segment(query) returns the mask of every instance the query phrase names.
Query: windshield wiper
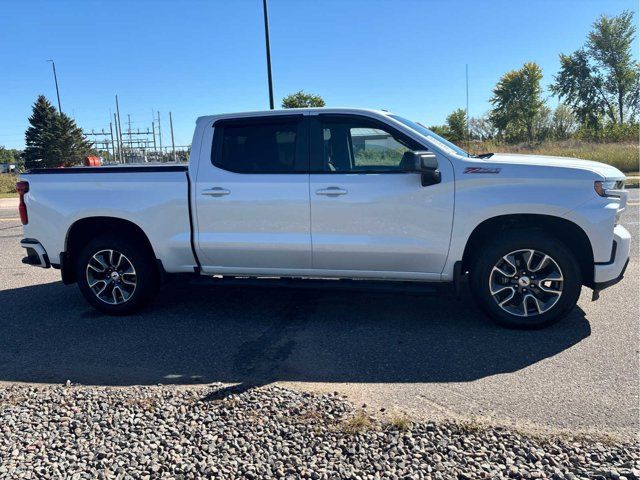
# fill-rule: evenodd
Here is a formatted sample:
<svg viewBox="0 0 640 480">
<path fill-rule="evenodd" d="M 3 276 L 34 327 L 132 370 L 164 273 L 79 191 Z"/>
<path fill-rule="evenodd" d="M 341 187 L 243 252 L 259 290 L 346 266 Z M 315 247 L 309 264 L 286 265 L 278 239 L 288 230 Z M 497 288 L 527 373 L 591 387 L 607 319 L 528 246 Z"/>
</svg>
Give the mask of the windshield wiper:
<svg viewBox="0 0 640 480">
<path fill-rule="evenodd" d="M 479 158 L 483 159 L 492 157 L 495 154 L 493 153 L 485 153 L 481 154 L 477 154 L 469 155 L 474 158 Z"/>
</svg>

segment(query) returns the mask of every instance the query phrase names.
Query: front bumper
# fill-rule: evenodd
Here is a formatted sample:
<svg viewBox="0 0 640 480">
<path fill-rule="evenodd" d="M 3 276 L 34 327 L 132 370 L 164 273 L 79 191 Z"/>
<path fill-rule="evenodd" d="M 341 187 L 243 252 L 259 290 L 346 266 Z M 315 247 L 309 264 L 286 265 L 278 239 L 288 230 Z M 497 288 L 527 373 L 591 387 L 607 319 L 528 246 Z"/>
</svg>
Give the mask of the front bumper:
<svg viewBox="0 0 640 480">
<path fill-rule="evenodd" d="M 27 256 L 22 259 L 22 263 L 23 263 L 44 268 L 50 268 L 51 266 L 47 253 L 43 246 L 37 240 L 28 238 L 20 241 L 22 247 L 26 249 Z"/>
<path fill-rule="evenodd" d="M 621 224 L 614 227 L 614 238 L 611 259 L 607 262 L 594 264 L 594 292 L 602 290 L 617 283 L 622 279 L 629 260 L 631 237 L 628 231 Z"/>
</svg>

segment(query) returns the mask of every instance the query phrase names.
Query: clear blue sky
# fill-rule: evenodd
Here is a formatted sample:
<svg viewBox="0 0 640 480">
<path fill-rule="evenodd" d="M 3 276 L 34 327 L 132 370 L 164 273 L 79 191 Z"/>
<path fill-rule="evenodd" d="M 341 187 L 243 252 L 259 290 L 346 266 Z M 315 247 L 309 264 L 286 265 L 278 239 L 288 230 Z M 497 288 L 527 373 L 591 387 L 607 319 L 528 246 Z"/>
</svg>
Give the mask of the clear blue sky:
<svg viewBox="0 0 640 480">
<path fill-rule="evenodd" d="M 40 92 L 55 103 L 55 91 L 49 59 L 56 60 L 63 109 L 85 129 L 108 127 L 110 112 L 115 111 L 114 94 L 119 94 L 122 119 L 131 114 L 134 128 L 151 126 L 152 109 L 161 110 L 164 140 L 169 138 L 167 112 L 172 110 L 177 145 L 190 143 L 193 124 L 198 115 L 268 108 L 261 0 L 144 1 L 50 1 L 6 0 L 1 5 L 3 23 L 0 32 L 0 145 L 22 147 L 32 103 Z M 471 116 L 481 115 L 488 110 L 492 87 L 503 73 L 534 60 L 542 67 L 546 86 L 558 68 L 558 53 L 569 53 L 581 46 L 592 23 L 601 13 L 617 14 L 626 9 L 638 11 L 638 0 L 481 0 L 425 1 L 327 0 L 323 1 L 269 0 L 275 99 L 300 89 L 321 94 L 329 106 L 384 108 L 428 124 L 442 123 L 449 112 L 465 105 L 465 64 L 469 64 Z"/>
</svg>

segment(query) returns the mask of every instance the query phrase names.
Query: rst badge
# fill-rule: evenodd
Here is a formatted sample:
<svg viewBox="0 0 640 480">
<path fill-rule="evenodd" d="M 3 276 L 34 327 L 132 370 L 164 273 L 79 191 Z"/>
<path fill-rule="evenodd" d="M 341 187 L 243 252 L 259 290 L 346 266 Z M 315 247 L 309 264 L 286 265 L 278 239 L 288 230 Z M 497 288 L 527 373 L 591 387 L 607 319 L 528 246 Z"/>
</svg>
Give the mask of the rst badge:
<svg viewBox="0 0 640 480">
<path fill-rule="evenodd" d="M 466 167 L 464 171 L 462 172 L 465 174 L 499 174 L 501 170 L 501 168 L 478 167 Z"/>
</svg>

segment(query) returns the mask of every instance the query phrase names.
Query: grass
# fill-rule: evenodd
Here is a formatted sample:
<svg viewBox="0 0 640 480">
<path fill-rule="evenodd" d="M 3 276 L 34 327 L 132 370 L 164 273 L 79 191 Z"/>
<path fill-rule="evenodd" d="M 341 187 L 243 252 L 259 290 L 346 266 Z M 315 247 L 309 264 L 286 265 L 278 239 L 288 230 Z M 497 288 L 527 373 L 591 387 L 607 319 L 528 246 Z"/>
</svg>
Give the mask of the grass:
<svg viewBox="0 0 640 480">
<path fill-rule="evenodd" d="M 410 419 L 406 415 L 396 415 L 391 418 L 388 424 L 393 429 L 403 432 L 409 431 L 411 429 L 412 423 Z"/>
<path fill-rule="evenodd" d="M 18 195 L 15 189 L 16 181 L 17 183 L 17 176 L 14 174 L 4 173 L 0 175 L 0 198 L 4 198 L 17 197 Z"/>
<path fill-rule="evenodd" d="M 372 426 L 372 422 L 370 417 L 363 411 L 359 409 L 354 415 L 344 422 L 343 429 L 344 432 L 350 434 L 355 434 L 363 432 L 369 430 Z"/>
<path fill-rule="evenodd" d="M 578 140 L 566 140 L 562 141 L 546 142 L 531 145 L 527 144 L 521 144 L 513 145 L 490 142 L 473 143 L 470 147 L 471 153 L 496 152 L 544 155 L 579 158 L 580 159 L 593 160 L 609 164 L 624 172 L 637 172 L 639 168 L 640 156 L 638 143 L 597 143 Z"/>
</svg>

